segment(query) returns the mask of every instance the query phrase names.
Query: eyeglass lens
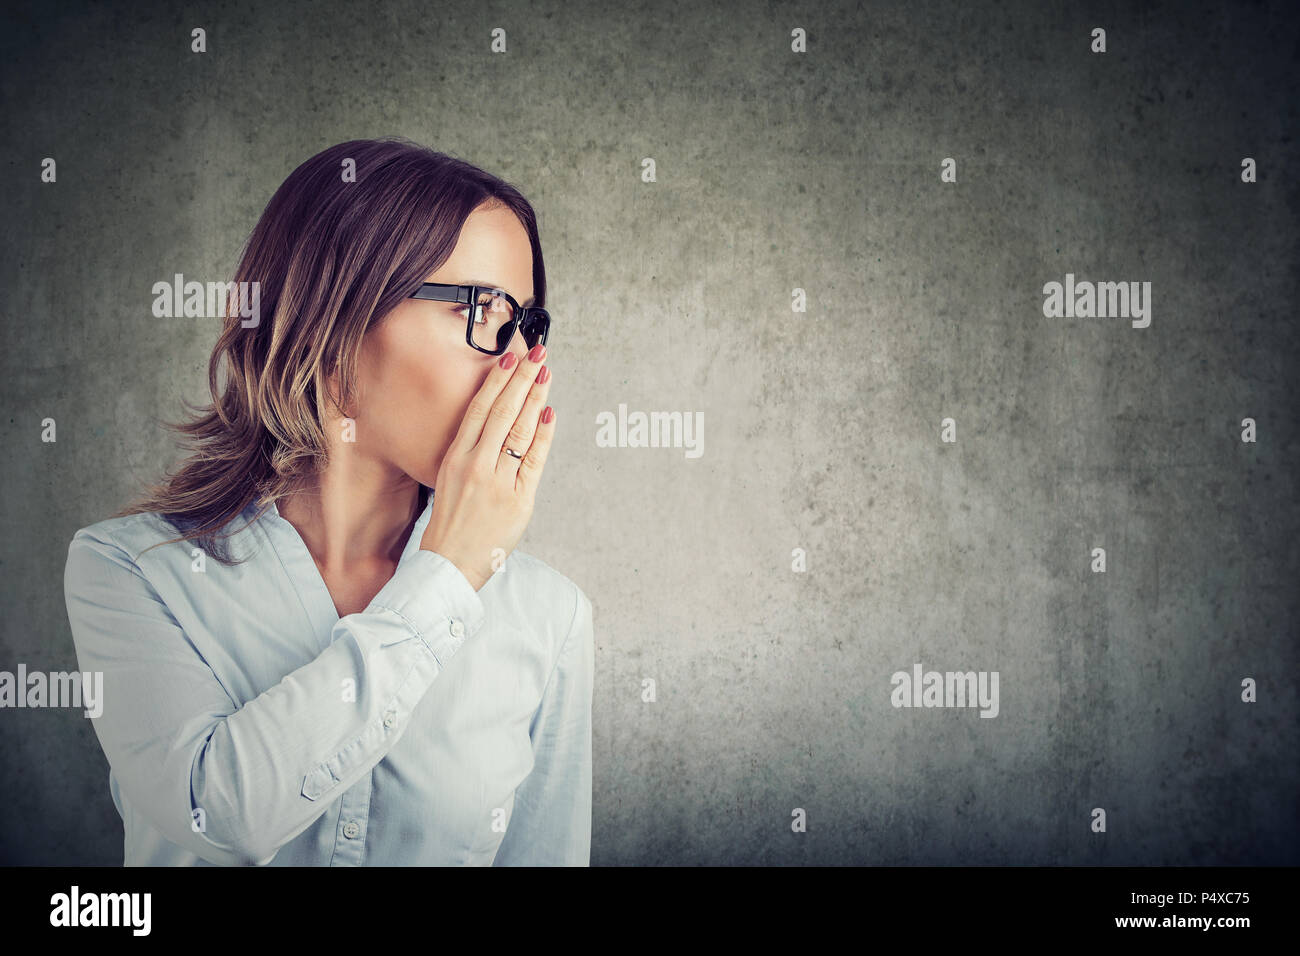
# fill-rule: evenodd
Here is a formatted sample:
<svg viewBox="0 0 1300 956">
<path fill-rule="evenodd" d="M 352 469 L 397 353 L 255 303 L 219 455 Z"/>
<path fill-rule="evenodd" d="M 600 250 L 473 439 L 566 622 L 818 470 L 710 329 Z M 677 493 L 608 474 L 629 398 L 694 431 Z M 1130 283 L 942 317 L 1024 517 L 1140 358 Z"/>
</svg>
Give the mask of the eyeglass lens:
<svg viewBox="0 0 1300 956">
<path fill-rule="evenodd" d="M 514 331 L 515 312 L 510 303 L 503 297 L 488 290 L 480 290 L 473 313 L 472 335 L 475 345 L 490 352 L 504 351 Z M 546 322 L 531 318 L 523 324 L 521 331 L 527 347 L 531 348 L 540 342 Z"/>
</svg>

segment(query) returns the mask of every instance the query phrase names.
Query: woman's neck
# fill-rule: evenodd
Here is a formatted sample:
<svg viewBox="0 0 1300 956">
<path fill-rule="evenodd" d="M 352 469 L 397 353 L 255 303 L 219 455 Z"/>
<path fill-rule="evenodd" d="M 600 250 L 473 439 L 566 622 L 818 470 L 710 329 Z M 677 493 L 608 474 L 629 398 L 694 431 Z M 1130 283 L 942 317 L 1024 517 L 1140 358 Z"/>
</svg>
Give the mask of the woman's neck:
<svg viewBox="0 0 1300 956">
<path fill-rule="evenodd" d="M 427 504 L 427 495 L 420 483 L 400 472 L 397 477 L 373 473 L 367 475 L 361 469 L 331 467 L 282 499 L 277 505 L 280 515 L 296 528 L 319 567 L 337 572 L 382 563 L 396 564 L 418 518 Z"/>
</svg>

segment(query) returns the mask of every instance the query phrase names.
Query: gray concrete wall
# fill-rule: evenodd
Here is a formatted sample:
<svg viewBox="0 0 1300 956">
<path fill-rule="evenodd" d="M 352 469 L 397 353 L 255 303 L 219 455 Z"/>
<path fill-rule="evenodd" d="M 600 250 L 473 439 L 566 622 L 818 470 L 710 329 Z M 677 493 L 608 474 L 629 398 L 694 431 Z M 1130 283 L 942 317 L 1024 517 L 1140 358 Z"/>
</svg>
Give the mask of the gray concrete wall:
<svg viewBox="0 0 1300 956">
<path fill-rule="evenodd" d="M 1297 864 L 1297 245 L 1295 24 L 1283 3 L 1132 10 L 1128 4 L 702 3 L 402 4 L 210 3 L 183 11 L 132 4 L 7 4 L 3 27 L 5 228 L 0 233 L 2 500 L 0 670 L 76 668 L 61 587 L 73 530 L 107 516 L 178 457 L 157 419 L 179 418 L 182 398 L 203 402 L 215 323 L 153 319 L 151 285 L 176 273 L 225 277 L 269 195 L 301 160 L 342 139 L 398 133 L 466 158 L 518 184 L 538 207 L 548 263 L 558 436 L 523 547 L 578 581 L 595 603 L 596 658 L 593 864 Z M 123 830 L 107 792 L 107 765 L 89 722 L 73 711 L 0 710 L 0 860 L 28 864 L 121 863 Z M 893 706 L 891 674 L 923 670 L 998 672 L 999 711 Z M 1076 280 L 1151 282 L 1151 319 L 1045 316 L 1043 286 Z M 703 450 L 597 446 L 597 415 L 627 411 L 703 414 Z M 207 28 L 208 53 L 189 52 L 192 27 Z M 57 184 L 39 181 L 45 156 L 57 158 Z M 507 53 L 488 52 L 495 27 L 506 30 Z M 1090 52 L 1092 28 L 1106 29 L 1106 53 Z M 57 420 L 57 442 L 42 442 L 42 419 Z M 1257 162 L 1257 182 L 1242 182 L 1242 158 Z M 807 53 L 791 51 L 793 29 L 806 30 Z M 1242 419 L 1256 421 L 1257 441 L 1242 442 Z"/>
</svg>

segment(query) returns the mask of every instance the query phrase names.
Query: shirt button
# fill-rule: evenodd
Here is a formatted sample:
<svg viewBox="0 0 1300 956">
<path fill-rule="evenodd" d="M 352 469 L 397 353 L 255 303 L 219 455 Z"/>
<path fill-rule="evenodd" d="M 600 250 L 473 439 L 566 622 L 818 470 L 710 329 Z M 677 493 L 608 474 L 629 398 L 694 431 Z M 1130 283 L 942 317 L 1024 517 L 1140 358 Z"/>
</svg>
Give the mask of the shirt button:
<svg viewBox="0 0 1300 956">
<path fill-rule="evenodd" d="M 356 838 L 360 831 L 359 825 L 354 821 L 350 821 L 344 825 L 343 830 L 344 835 L 349 839 L 353 839 Z"/>
<path fill-rule="evenodd" d="M 452 635 L 458 638 L 463 636 L 465 630 L 462 621 L 458 619 L 453 619 L 450 626 L 450 630 Z"/>
<path fill-rule="evenodd" d="M 383 723 L 386 728 L 392 728 L 396 723 L 396 716 L 395 712 L 391 710 L 384 714 Z"/>
</svg>

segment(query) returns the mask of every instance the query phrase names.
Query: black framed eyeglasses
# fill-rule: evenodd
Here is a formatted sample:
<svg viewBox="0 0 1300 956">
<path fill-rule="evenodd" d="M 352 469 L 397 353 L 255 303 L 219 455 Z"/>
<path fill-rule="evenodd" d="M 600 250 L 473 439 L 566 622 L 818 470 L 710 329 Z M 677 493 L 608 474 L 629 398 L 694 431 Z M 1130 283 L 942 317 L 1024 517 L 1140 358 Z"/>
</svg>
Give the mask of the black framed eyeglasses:
<svg viewBox="0 0 1300 956">
<path fill-rule="evenodd" d="M 529 349 L 547 342 L 551 317 L 546 309 L 539 307 L 522 307 L 504 290 L 482 286 L 424 283 L 409 298 L 460 303 L 467 308 L 466 342 L 474 348 L 491 355 L 501 355 L 507 350 L 516 330 L 520 330 Z"/>
</svg>

